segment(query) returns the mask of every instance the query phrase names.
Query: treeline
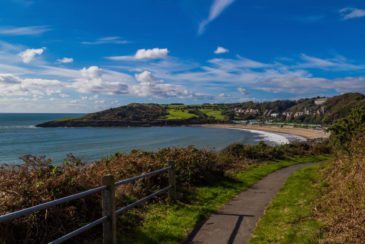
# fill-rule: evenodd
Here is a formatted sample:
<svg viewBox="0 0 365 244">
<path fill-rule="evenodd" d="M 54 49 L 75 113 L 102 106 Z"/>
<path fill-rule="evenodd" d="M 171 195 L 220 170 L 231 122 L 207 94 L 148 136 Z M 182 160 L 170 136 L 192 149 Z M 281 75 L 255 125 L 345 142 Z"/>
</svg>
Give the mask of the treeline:
<svg viewBox="0 0 365 244">
<path fill-rule="evenodd" d="M 232 144 L 220 152 L 189 147 L 185 148 L 168 148 L 155 152 L 146 152 L 135 150 L 128 154 L 119 153 L 91 164 L 85 164 L 72 155 L 68 156 L 62 164 L 57 165 L 45 157 L 23 156 L 24 164 L 13 166 L 4 165 L 0 169 L 0 215 L 52 200 L 89 189 L 100 185 L 100 180 L 103 175 L 112 174 L 118 180 L 148 172 L 167 166 L 167 162 L 173 162 L 176 167 L 178 194 L 178 199 L 181 204 L 188 200 L 187 196 L 194 193 L 195 186 L 208 185 L 226 177 L 230 177 L 230 172 L 243 170 L 253 164 L 258 164 L 267 160 L 274 160 L 299 156 L 329 153 L 330 149 L 328 142 L 310 143 L 296 143 L 272 147 L 263 143 L 255 145 Z M 11 243 L 19 242 L 36 243 L 44 243 L 56 238 L 100 217 L 100 195 L 96 194 L 88 197 L 29 215 L 0 225 L 0 242 Z M 137 181 L 134 185 L 127 185 L 117 190 L 116 197 L 119 208 L 168 184 L 166 175 L 159 176 Z M 119 226 L 123 226 L 133 230 L 143 216 L 141 213 L 137 219 L 135 215 L 125 215 L 118 218 Z M 95 229 L 71 241 L 76 243 L 82 240 L 89 240 L 98 241 L 101 236 L 100 229 Z M 155 201 L 164 201 L 163 197 Z"/>
</svg>

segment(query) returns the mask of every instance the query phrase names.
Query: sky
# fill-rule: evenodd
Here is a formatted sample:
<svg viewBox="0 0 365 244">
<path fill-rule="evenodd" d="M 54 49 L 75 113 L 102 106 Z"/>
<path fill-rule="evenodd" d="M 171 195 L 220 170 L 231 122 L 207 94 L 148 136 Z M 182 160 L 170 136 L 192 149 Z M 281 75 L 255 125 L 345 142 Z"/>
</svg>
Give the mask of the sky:
<svg viewBox="0 0 365 244">
<path fill-rule="evenodd" d="M 91 112 L 136 102 L 153 103 L 224 103 L 249 101 L 265 101 L 320 96 L 331 96 L 349 92 L 365 92 L 365 2 L 361 0 L 270 0 L 107 0 L 66 0 L 60 1 L 38 0 L 0 0 L 0 112 Z"/>
</svg>

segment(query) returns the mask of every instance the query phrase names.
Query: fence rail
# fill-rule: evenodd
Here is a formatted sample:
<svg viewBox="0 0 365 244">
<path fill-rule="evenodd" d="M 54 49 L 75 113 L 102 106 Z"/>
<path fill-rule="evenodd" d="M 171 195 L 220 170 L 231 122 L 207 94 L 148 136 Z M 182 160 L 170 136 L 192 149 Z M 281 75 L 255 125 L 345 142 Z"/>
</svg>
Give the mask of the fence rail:
<svg viewBox="0 0 365 244">
<path fill-rule="evenodd" d="M 169 162 L 169 166 L 161 169 L 146 173 L 133 177 L 115 182 L 113 175 L 107 175 L 102 177 L 102 185 L 98 187 L 81 192 L 31 207 L 0 216 L 0 223 L 7 222 L 20 217 L 64 203 L 91 195 L 91 194 L 102 193 L 102 217 L 79 228 L 51 242 L 52 244 L 61 243 L 74 237 L 79 235 L 96 226 L 103 224 L 103 243 L 116 243 L 116 216 L 125 212 L 157 196 L 168 192 L 168 194 L 170 201 L 176 201 L 176 192 L 175 169 L 173 164 Z M 133 183 L 139 179 L 155 176 L 167 172 L 168 172 L 168 177 L 169 185 L 156 192 L 153 193 L 117 210 L 115 208 L 116 204 L 115 199 L 115 191 L 117 187 L 127 184 Z"/>
</svg>

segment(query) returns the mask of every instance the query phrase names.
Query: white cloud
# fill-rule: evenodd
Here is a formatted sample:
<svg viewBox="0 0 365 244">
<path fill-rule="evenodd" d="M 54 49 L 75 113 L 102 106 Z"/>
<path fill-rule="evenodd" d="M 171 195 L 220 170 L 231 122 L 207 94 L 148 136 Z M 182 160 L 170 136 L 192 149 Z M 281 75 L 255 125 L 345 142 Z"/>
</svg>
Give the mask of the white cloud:
<svg viewBox="0 0 365 244">
<path fill-rule="evenodd" d="M 240 94 L 247 94 L 246 88 L 257 98 L 264 99 L 267 93 L 278 93 L 277 98 L 293 98 L 323 94 L 333 94 L 352 91 L 365 92 L 365 78 L 361 75 L 365 69 L 365 65 L 353 62 L 346 58 L 338 55 L 333 57 L 316 57 L 305 54 L 289 59 L 278 59 L 271 62 L 264 62 L 244 57 L 237 56 L 233 58 L 214 58 L 201 63 L 184 60 L 173 57 L 159 59 L 148 62 L 127 62 L 101 69 L 97 66 L 92 66 L 81 69 L 73 69 L 51 64 L 42 59 L 42 62 L 33 62 L 37 65 L 23 65 L 17 54 L 28 47 L 14 45 L 0 41 L 0 69 L 2 73 L 0 77 L 0 110 L 7 111 L 18 103 L 18 111 L 28 108 L 24 103 L 29 103 L 35 106 L 33 111 L 49 111 L 48 105 L 51 98 L 55 101 L 53 111 L 96 111 L 103 107 L 112 107 L 112 102 L 116 99 L 122 104 L 129 102 L 131 97 L 141 97 L 140 101 L 159 99 L 165 99 L 170 102 L 179 99 L 186 101 L 202 99 L 207 102 L 236 102 L 243 98 L 249 98 Z M 153 52 L 139 52 L 138 57 L 149 60 L 160 56 Z M 97 95 L 101 96 L 94 101 L 81 99 L 80 95 L 90 97 Z M 358 77 L 333 78 L 344 74 L 353 75 Z M 311 69 L 318 69 L 328 71 L 319 73 L 322 77 Z M 131 60 L 138 60 L 136 51 Z M 32 58 L 42 54 L 35 54 Z M 204 92 L 204 96 L 197 92 Z M 6 109 L 3 105 L 6 100 Z"/>
<path fill-rule="evenodd" d="M 251 69 L 256 68 L 262 68 L 267 67 L 272 65 L 267 64 L 257 61 L 251 59 L 245 58 L 239 56 L 235 59 L 232 59 L 216 58 L 208 60 L 208 62 L 214 66 L 222 68 L 226 70 L 237 71 L 244 69 L 251 68 Z"/>
<path fill-rule="evenodd" d="M 44 53 L 45 48 L 40 48 L 38 49 L 27 49 L 19 54 L 19 55 L 24 63 L 30 63 L 34 59 L 36 55 L 40 55 Z"/>
<path fill-rule="evenodd" d="M 71 96 L 69 95 L 64 93 L 60 93 L 59 96 L 59 97 L 63 98 L 67 98 Z"/>
<path fill-rule="evenodd" d="M 327 60 L 311 56 L 304 54 L 302 54 L 301 57 L 303 60 L 307 62 L 308 66 L 321 67 L 326 67 L 333 66 L 334 64 L 334 62 Z"/>
<path fill-rule="evenodd" d="M 107 36 L 109 37 L 105 37 L 99 38 L 94 41 L 85 41 L 81 42 L 81 44 L 88 45 L 94 45 L 111 44 L 127 44 L 130 42 L 126 40 L 124 40 L 120 37 L 116 36 Z"/>
<path fill-rule="evenodd" d="M 135 57 L 137 59 L 157 59 L 166 58 L 169 52 L 167 48 L 159 49 L 161 48 L 154 48 L 152 49 L 140 49 L 136 52 Z"/>
<path fill-rule="evenodd" d="M 86 78 L 95 79 L 97 79 L 101 77 L 102 73 L 102 69 L 97 66 L 91 66 L 87 68 L 82 68 L 84 69 L 80 70 L 82 76 Z"/>
<path fill-rule="evenodd" d="M 25 26 L 21 27 L 0 27 L 0 35 L 15 36 L 27 36 L 38 35 L 42 34 L 51 30 L 49 27 L 45 26 Z"/>
<path fill-rule="evenodd" d="M 0 83 L 5 84 L 17 84 L 21 82 L 20 78 L 17 77 L 11 74 L 0 74 Z"/>
<path fill-rule="evenodd" d="M 32 73 L 32 70 L 28 67 L 23 66 L 25 65 L 21 65 L 21 59 L 18 54 L 26 49 L 26 47 L 18 45 L 11 44 L 3 41 L 0 41 L 0 72 L 3 73 L 8 73 L 20 75 L 21 74 L 27 74 Z"/>
<path fill-rule="evenodd" d="M 365 9 L 363 9 L 347 7 L 348 8 L 342 8 L 339 12 L 343 20 L 347 20 L 357 18 L 365 17 Z"/>
<path fill-rule="evenodd" d="M 244 95 L 248 94 L 247 90 L 244 88 L 241 87 L 237 89 L 239 92 L 239 93 Z"/>
<path fill-rule="evenodd" d="M 49 96 L 58 93 L 60 93 L 64 86 L 60 81 L 56 80 L 33 78 L 21 78 L 17 76 L 10 74 L 0 74 L 0 95 L 5 97 L 14 96 L 18 97 L 21 96 L 33 96 L 38 97 Z"/>
<path fill-rule="evenodd" d="M 223 47 L 219 46 L 218 46 L 214 52 L 216 54 L 222 54 L 230 52 L 229 51 L 229 50 Z"/>
<path fill-rule="evenodd" d="M 60 64 L 61 63 L 65 64 L 74 62 L 74 59 L 72 58 L 65 57 L 57 60 Z"/>
<path fill-rule="evenodd" d="M 334 79 L 332 82 L 333 82 L 333 86 L 335 86 L 335 88 L 339 93 L 352 92 L 358 92 L 365 93 L 365 76 L 360 76 L 358 77 L 347 77 Z"/>
<path fill-rule="evenodd" d="M 214 0 L 212 5 L 210 9 L 209 16 L 205 19 L 199 24 L 198 34 L 200 34 L 204 33 L 205 30 L 207 25 L 218 17 L 226 8 L 232 4 L 235 0 Z"/>
<path fill-rule="evenodd" d="M 131 60 L 135 60 L 154 59 L 163 59 L 168 57 L 169 50 L 166 48 L 154 48 L 152 49 L 140 49 L 136 51 L 135 55 L 131 56 L 115 56 L 107 57 L 107 59 L 114 60 L 114 61 Z"/>
<path fill-rule="evenodd" d="M 131 87 L 131 92 L 136 95 L 142 97 L 155 97 L 159 98 L 176 97 L 181 98 L 188 97 L 192 97 L 193 94 L 182 86 L 178 85 L 164 83 L 162 80 L 160 80 L 153 76 L 151 72 L 147 71 L 142 71 L 144 72 L 134 75 L 139 84 L 135 85 Z"/>
<path fill-rule="evenodd" d="M 38 73 L 43 75 L 46 76 L 59 77 L 63 79 L 67 79 L 67 80 L 79 78 L 80 76 L 80 70 L 73 69 L 56 66 L 44 65 L 42 65 L 38 67 L 41 69 Z"/>
<path fill-rule="evenodd" d="M 357 70 L 364 69 L 365 67 L 364 65 L 357 65 L 349 63 L 347 59 L 345 57 L 339 56 L 333 57 L 335 58 L 325 59 L 307 55 L 302 53 L 301 58 L 304 62 L 297 65 L 297 68 L 314 68 L 319 69 L 336 71 L 351 70 Z"/>
<path fill-rule="evenodd" d="M 312 67 L 332 71 L 349 71 L 354 70 L 354 68 L 365 71 L 365 65 L 359 65 L 347 64 L 344 57 L 337 57 L 333 59 L 324 59 L 324 61 L 308 58 L 309 56 L 303 59 L 304 62 L 298 64 L 293 61 L 289 64 L 284 64 L 276 62 L 270 63 L 263 63 L 255 60 L 239 57 L 235 59 L 212 59 L 205 65 L 198 65 L 197 67 L 178 72 L 160 71 L 159 77 L 171 81 L 183 83 L 193 91 L 203 90 L 209 94 L 218 94 L 223 91 L 231 92 L 238 87 L 245 87 L 254 90 L 264 91 L 270 93 L 284 93 L 286 98 L 302 96 L 314 96 L 325 93 L 332 94 L 346 92 L 364 92 L 365 88 L 365 79 L 352 77 L 341 79 L 328 78 L 316 76 L 303 67 Z M 234 96 L 229 98 L 234 102 Z M 327 60 L 333 60 L 330 62 L 324 62 Z M 259 96 L 264 97 L 265 93 Z M 337 63 L 333 61 L 337 59 Z M 241 89 L 237 91 L 245 91 Z"/>
<path fill-rule="evenodd" d="M 69 87 L 76 89 L 79 93 L 91 93 L 111 95 L 124 94 L 128 94 L 128 86 L 126 82 L 125 76 L 116 72 L 105 71 L 97 66 L 91 66 L 80 70 L 81 78 L 77 78 Z"/>
<path fill-rule="evenodd" d="M 331 79 L 318 77 L 314 77 L 309 73 L 302 72 L 302 74 L 291 72 L 264 77 L 259 83 L 258 81 L 256 90 L 260 90 L 272 93 L 284 93 L 291 94 L 297 97 L 298 95 L 302 97 L 314 96 L 325 93 L 330 92 L 342 93 L 349 92 L 365 92 L 365 77 L 355 77 L 341 78 Z"/>
</svg>

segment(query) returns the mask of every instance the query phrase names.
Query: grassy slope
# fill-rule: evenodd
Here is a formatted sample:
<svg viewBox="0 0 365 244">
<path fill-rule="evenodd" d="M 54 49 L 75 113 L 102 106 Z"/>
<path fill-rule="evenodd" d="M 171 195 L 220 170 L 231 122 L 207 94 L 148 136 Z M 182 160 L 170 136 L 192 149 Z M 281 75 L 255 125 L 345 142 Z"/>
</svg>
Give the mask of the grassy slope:
<svg viewBox="0 0 365 244">
<path fill-rule="evenodd" d="M 314 165 L 297 171 L 293 175 L 289 177 L 285 185 L 273 200 L 268 208 L 266 209 L 265 214 L 259 222 L 250 242 L 251 244 L 260 243 L 317 243 L 319 239 L 320 235 L 319 231 L 320 225 L 313 216 L 314 201 L 319 197 L 319 191 L 320 181 L 318 172 L 322 165 Z"/>
<path fill-rule="evenodd" d="M 165 117 L 169 120 L 181 120 L 193 118 L 198 116 L 197 115 L 189 113 L 187 110 L 182 110 L 178 109 L 168 108 L 168 115 Z"/>
<path fill-rule="evenodd" d="M 165 119 L 172 120 L 181 120 L 188 119 L 196 117 L 199 117 L 195 114 L 191 113 L 186 109 L 185 110 L 183 105 L 169 105 L 168 108 L 168 114 Z M 221 110 L 211 109 L 199 109 L 199 111 L 205 114 L 210 117 L 212 117 L 217 120 L 223 121 L 226 120 L 225 116 L 223 115 Z"/>
<path fill-rule="evenodd" d="M 152 205 L 148 210 L 140 226 L 134 234 L 129 233 L 128 241 L 135 243 L 177 243 L 186 238 L 193 229 L 196 224 L 205 219 L 213 212 L 214 212 L 240 192 L 251 186 L 259 180 L 270 173 L 281 168 L 295 164 L 323 160 L 327 158 L 324 156 L 299 158 L 288 160 L 284 160 L 253 166 L 246 170 L 235 175 L 236 181 L 229 180 L 225 179 L 218 182 L 214 185 L 201 187 L 197 188 L 195 193 L 190 198 L 189 204 L 183 203 L 168 205 L 164 204 Z"/>
<path fill-rule="evenodd" d="M 223 115 L 221 110 L 209 109 L 201 109 L 199 110 L 208 116 L 215 118 L 216 120 L 220 120 L 222 121 L 226 120 L 226 117 Z"/>
<path fill-rule="evenodd" d="M 58 119 L 55 121 L 59 122 L 68 121 L 75 120 L 78 118 L 66 117 L 64 118 Z"/>
</svg>

